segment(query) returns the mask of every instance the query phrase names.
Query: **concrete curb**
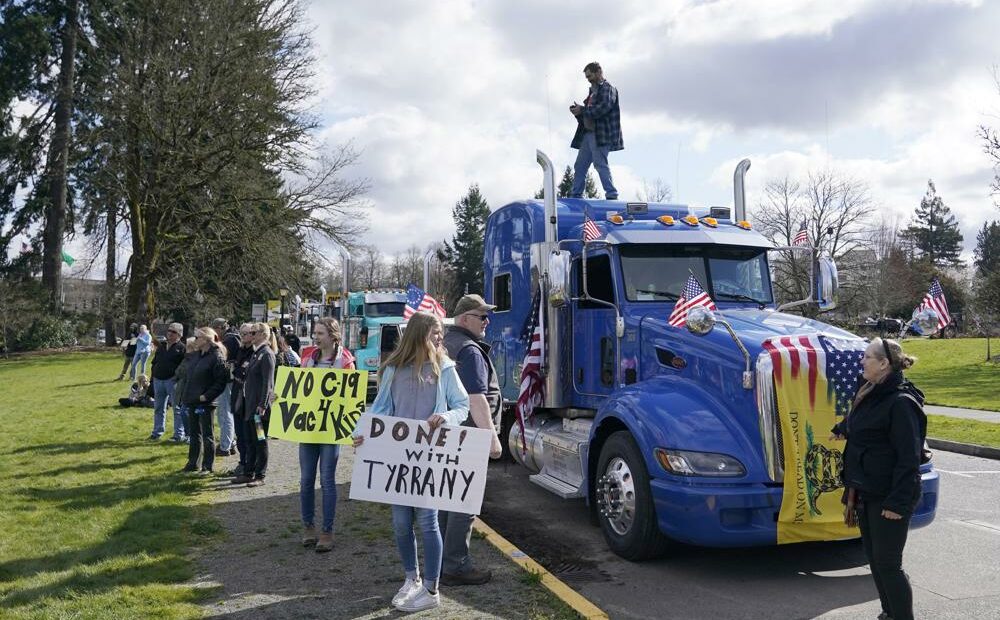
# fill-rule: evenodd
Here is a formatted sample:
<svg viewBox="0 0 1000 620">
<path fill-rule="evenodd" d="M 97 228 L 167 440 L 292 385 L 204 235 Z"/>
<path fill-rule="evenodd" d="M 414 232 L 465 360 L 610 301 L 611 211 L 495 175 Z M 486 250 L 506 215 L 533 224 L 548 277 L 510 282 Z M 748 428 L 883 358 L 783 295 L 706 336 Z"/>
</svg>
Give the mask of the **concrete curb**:
<svg viewBox="0 0 1000 620">
<path fill-rule="evenodd" d="M 1000 448 L 996 448 L 932 438 L 928 437 L 926 441 L 930 448 L 984 458 L 996 460 L 1000 460 Z"/>
<path fill-rule="evenodd" d="M 541 584 L 575 611 L 582 618 L 586 620 L 608 620 L 608 615 L 594 604 L 568 586 L 486 524 L 481 519 L 477 518 L 474 523 L 474 529 L 483 534 L 487 541 L 527 572 L 541 575 Z"/>
</svg>

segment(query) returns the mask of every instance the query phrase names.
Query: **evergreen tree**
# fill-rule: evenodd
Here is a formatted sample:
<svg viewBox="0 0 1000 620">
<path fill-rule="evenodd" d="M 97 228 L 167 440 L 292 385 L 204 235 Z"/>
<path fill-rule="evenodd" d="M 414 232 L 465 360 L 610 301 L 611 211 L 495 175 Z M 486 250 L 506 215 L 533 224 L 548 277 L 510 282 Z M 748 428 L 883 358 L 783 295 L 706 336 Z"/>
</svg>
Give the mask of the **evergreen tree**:
<svg viewBox="0 0 1000 620">
<path fill-rule="evenodd" d="M 912 246 L 918 259 L 924 260 L 937 267 L 956 266 L 962 263 L 959 257 L 961 251 L 963 238 L 957 221 L 936 191 L 933 181 L 929 179 L 927 193 L 916 210 L 913 221 L 902 235 Z"/>
<path fill-rule="evenodd" d="M 449 266 L 454 275 L 452 288 L 447 300 L 451 302 L 467 292 L 480 294 L 484 292 L 483 278 L 483 265 L 486 221 L 490 214 L 490 209 L 477 184 L 472 184 L 466 196 L 456 203 L 452 213 L 456 228 L 456 232 L 450 243 L 446 241 L 443 249 L 439 254 L 440 259 Z"/>
<path fill-rule="evenodd" d="M 563 175 L 556 188 L 558 198 L 564 198 L 570 196 L 575 177 L 574 169 L 567 165 Z M 590 199 L 598 198 L 599 194 L 592 173 L 588 171 L 585 182 L 584 197 Z M 544 188 L 537 191 L 534 197 L 542 200 Z"/>
<path fill-rule="evenodd" d="M 994 221 L 983 225 L 977 236 L 977 243 L 974 253 L 974 261 L 976 269 L 975 287 L 976 299 L 976 308 L 981 315 L 994 316 L 1000 313 L 1000 222 Z"/>
</svg>

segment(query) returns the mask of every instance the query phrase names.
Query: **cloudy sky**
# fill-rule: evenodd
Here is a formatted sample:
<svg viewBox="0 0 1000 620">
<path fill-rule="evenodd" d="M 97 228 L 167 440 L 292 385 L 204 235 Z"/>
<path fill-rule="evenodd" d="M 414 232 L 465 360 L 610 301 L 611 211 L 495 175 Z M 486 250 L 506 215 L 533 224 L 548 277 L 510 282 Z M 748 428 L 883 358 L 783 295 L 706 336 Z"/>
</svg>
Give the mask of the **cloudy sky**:
<svg viewBox="0 0 1000 620">
<path fill-rule="evenodd" d="M 994 75 L 1000 56 L 996 27 L 1000 20 L 1000 2 L 965 0 L 727 0 L 619 1 L 405 0 L 313 0 L 308 15 L 313 24 L 317 58 L 315 111 L 322 120 L 321 139 L 332 145 L 351 140 L 363 153 L 353 173 L 373 180 L 371 229 L 365 242 L 378 244 L 388 254 L 452 236 L 451 208 L 473 182 L 479 184 L 492 208 L 532 195 L 542 183 L 534 149 L 545 150 L 560 170 L 576 157 L 569 144 L 575 124 L 566 107 L 587 94 L 582 66 L 597 59 L 620 94 L 626 150 L 611 155 L 612 170 L 623 198 L 634 198 L 644 182 L 659 177 L 673 188 L 676 203 L 732 205 L 732 171 L 739 159 L 749 156 L 748 201 L 757 202 L 763 182 L 786 175 L 802 179 L 811 171 L 831 170 L 867 183 L 878 207 L 907 219 L 933 179 L 940 194 L 961 222 L 968 254 L 984 219 L 1000 217 L 988 190 L 994 172 L 975 131 L 984 123 L 1000 128 L 1000 97 Z"/>
</svg>

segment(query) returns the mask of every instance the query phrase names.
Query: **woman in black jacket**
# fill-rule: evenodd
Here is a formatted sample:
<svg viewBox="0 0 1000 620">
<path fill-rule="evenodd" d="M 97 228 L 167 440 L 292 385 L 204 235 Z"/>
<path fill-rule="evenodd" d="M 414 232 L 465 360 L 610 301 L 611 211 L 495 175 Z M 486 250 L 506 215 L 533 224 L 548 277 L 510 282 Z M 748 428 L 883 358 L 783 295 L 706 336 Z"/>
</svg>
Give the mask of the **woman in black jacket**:
<svg viewBox="0 0 1000 620">
<path fill-rule="evenodd" d="M 204 326 L 195 331 L 195 353 L 187 362 L 186 384 L 180 400 L 188 408 L 188 424 L 190 443 L 187 463 L 183 471 L 198 472 L 199 451 L 204 453 L 200 472 L 211 473 L 214 461 L 213 417 L 217 403 L 217 399 L 225 389 L 230 374 L 225 364 L 226 352 L 214 330 Z"/>
<path fill-rule="evenodd" d="M 865 381 L 855 397 L 852 410 L 845 420 L 833 428 L 834 436 L 846 439 L 843 476 L 846 492 L 845 523 L 860 526 L 864 548 L 879 595 L 882 609 L 879 619 L 908 620 L 913 619 L 912 590 L 901 564 L 911 516 L 919 500 L 921 489 L 920 467 L 926 430 L 926 417 L 923 411 L 923 394 L 903 377 L 903 370 L 912 366 L 916 359 L 905 354 L 898 343 L 887 339 L 875 338 L 866 349 L 862 362 L 862 376 Z"/>
</svg>

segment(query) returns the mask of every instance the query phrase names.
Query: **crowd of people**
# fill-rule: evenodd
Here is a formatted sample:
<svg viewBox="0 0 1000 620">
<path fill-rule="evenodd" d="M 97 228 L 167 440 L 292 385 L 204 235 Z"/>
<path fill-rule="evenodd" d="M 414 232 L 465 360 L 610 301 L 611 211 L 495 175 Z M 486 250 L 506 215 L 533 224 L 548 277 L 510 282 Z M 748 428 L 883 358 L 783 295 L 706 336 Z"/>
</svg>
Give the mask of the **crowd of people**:
<svg viewBox="0 0 1000 620">
<path fill-rule="evenodd" d="M 165 340 L 157 345 L 152 365 L 153 381 L 149 386 L 141 373 L 127 400 L 132 404 L 147 398 L 154 402 L 152 441 L 163 435 L 168 403 L 174 406 L 174 440 L 190 443 L 184 472 L 211 474 L 216 456 L 240 455 L 230 482 L 251 487 L 265 484 L 268 466 L 268 427 L 277 365 L 354 370 L 355 358 L 344 345 L 340 324 L 333 318 L 322 318 L 314 325 L 313 348 L 301 358 L 298 341 L 275 335 L 267 323 L 245 323 L 234 331 L 223 318 L 199 329 L 181 345 L 182 325 L 170 323 Z M 901 563 L 909 520 L 920 496 L 919 466 L 924 458 L 922 439 L 926 432 L 922 394 L 901 374 L 915 362 L 892 340 L 875 338 L 865 351 L 860 386 L 850 416 L 831 431 L 834 437 L 846 439 L 844 478 L 845 523 L 859 526 L 885 618 L 912 618 L 912 593 Z M 453 325 L 445 332 L 441 319 L 429 313 L 414 313 L 393 353 L 381 364 L 378 394 L 366 412 L 425 421 L 434 429 L 443 424 L 474 426 L 492 431 L 491 459 L 501 455 L 499 432 L 502 401 L 497 376 L 484 335 L 494 307 L 477 295 L 466 295 L 456 304 Z M 398 610 L 410 612 L 434 608 L 440 604 L 439 586 L 481 585 L 491 580 L 492 572 L 474 567 L 469 550 L 474 515 L 392 505 L 392 526 L 405 580 L 391 602 Z M 332 551 L 337 499 L 336 472 L 341 446 L 330 444 L 299 443 L 301 544 L 320 553 Z M 317 470 L 321 489 L 321 521 L 317 530 L 315 500 Z M 424 557 L 422 573 L 418 561 L 415 528 L 420 532 Z M 365 442 L 360 422 L 352 438 L 355 447 Z M 218 419 L 221 442 L 216 446 L 212 420 Z M 139 325 L 134 332 L 137 343 L 148 330 Z M 135 366 L 139 350 L 138 344 L 128 362 Z M 858 454 L 880 455 L 862 461 Z"/>
<path fill-rule="evenodd" d="M 217 319 L 184 340 L 182 324 L 169 323 L 164 339 L 153 343 L 146 325 L 133 325 L 123 345 L 124 371 L 138 368 L 139 374 L 126 405 L 142 399 L 153 406 L 153 427 L 148 440 L 157 441 L 166 433 L 167 408 L 174 407 L 172 440 L 189 444 L 183 472 L 205 475 L 214 473 L 216 457 L 238 455 L 238 463 L 228 474 L 233 484 L 254 487 L 265 484 L 269 460 L 267 435 L 277 367 L 283 365 L 310 368 L 355 369 L 355 357 L 344 344 L 340 324 L 334 318 L 322 318 L 313 326 L 313 347 L 303 356 L 299 339 L 293 334 L 276 334 L 267 323 L 245 323 L 235 330 L 223 319 Z M 482 427 L 494 433 L 489 457 L 498 458 L 502 452 L 497 434 L 501 402 L 498 378 L 483 337 L 493 307 L 477 295 L 467 295 L 456 304 L 453 326 L 446 333 L 439 317 L 421 312 L 412 316 L 395 350 L 380 369 L 380 389 L 368 412 L 427 421 L 432 428 L 447 423 Z M 416 611 L 439 606 L 438 584 L 450 586 L 482 584 L 491 580 L 492 572 L 474 567 L 469 550 L 474 515 L 393 505 L 392 522 L 405 580 L 392 602 L 401 611 Z M 299 443 L 301 545 L 320 553 L 332 551 L 337 499 L 336 470 L 341 450 L 337 444 Z M 423 570 L 418 569 L 415 527 L 419 528 L 424 550 Z M 318 472 L 321 491 L 321 517 L 317 522 L 315 489 Z M 152 350 L 151 383 L 143 372 Z M 363 443 L 363 436 L 356 432 L 354 445 Z M 218 444 L 213 429 L 219 425 Z"/>
</svg>

